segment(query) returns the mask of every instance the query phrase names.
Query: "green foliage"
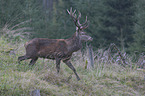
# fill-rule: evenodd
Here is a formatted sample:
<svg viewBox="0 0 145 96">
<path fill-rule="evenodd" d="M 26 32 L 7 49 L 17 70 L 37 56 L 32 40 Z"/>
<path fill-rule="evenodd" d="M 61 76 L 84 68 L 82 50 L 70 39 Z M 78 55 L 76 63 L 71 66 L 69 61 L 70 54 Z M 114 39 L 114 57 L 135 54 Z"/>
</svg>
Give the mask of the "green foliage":
<svg viewBox="0 0 145 96">
<path fill-rule="evenodd" d="M 72 36 L 72 35 L 75 31 L 75 26 L 71 18 L 68 14 L 66 10 L 66 9 L 70 9 L 71 6 L 73 9 L 77 9 L 77 15 L 79 10 L 82 14 L 82 17 L 80 21 L 80 22 L 84 22 L 85 16 L 88 16 L 89 23 L 89 27 L 85 30 L 90 35 L 93 37 L 93 42 L 91 42 L 94 48 L 101 48 L 108 47 L 111 43 L 115 43 L 121 50 L 126 51 L 126 50 L 130 52 L 134 51 L 138 51 L 139 53 L 144 52 L 144 31 L 143 33 L 144 27 L 144 9 L 143 5 L 145 0 L 89 0 L 36 0 L 27 0 L 23 1 L 17 0 L 0 0 L 0 22 L 0 29 L 7 27 L 7 29 L 13 28 L 13 30 L 20 29 L 24 27 L 27 28 L 29 27 L 33 30 L 29 30 L 28 33 L 31 34 L 31 38 L 39 37 L 42 38 L 51 38 L 49 39 L 56 38 L 68 38 Z M 26 21 L 31 21 L 22 25 L 21 23 Z M 20 39 L 19 35 L 18 37 L 17 35 L 16 40 Z M 24 34 L 26 30 L 20 33 Z M 1 31 L 0 35 L 3 34 Z M 16 27 L 17 24 L 21 25 L 17 26 Z M 131 47 L 128 49 L 126 48 Z"/>
<path fill-rule="evenodd" d="M 124 46 L 126 48 L 128 43 L 132 42 L 132 38 L 131 36 L 133 33 L 133 27 L 134 17 L 133 19 L 135 7 L 134 6 L 135 1 L 133 0 L 102 0 L 102 9 L 100 9 L 101 12 L 98 21 L 98 33 L 102 40 L 101 41 L 100 40 L 101 44 L 105 44 L 105 46 L 108 45 L 106 46 L 110 45 L 110 43 L 114 42 L 117 46 L 121 47 L 122 50 L 124 50 Z"/>
<path fill-rule="evenodd" d="M 135 33 L 133 36 L 134 40 L 134 42 L 130 45 L 130 49 L 132 52 L 136 52 L 138 54 L 145 52 L 145 42 L 144 44 L 145 40 L 145 34 L 144 29 L 145 31 L 145 25 L 144 27 L 145 23 L 145 20 L 144 22 L 145 16 L 145 10 L 144 12 L 145 8 L 144 6 L 145 2 L 144 0 L 138 0 L 137 5 L 136 3 L 137 10 L 135 16 L 137 21 L 134 27 Z"/>
</svg>

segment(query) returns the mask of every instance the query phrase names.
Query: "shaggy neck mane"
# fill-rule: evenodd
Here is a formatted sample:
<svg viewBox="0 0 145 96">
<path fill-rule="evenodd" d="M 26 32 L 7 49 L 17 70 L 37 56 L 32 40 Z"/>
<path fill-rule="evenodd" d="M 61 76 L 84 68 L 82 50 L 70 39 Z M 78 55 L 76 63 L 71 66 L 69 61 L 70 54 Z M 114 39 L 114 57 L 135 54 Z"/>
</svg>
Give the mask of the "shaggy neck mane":
<svg viewBox="0 0 145 96">
<path fill-rule="evenodd" d="M 80 47 L 82 46 L 81 43 L 81 41 L 79 37 L 80 36 L 76 36 L 76 31 L 72 37 L 71 38 L 67 39 L 66 40 L 66 41 L 68 45 L 68 49 L 69 53 L 72 53 L 77 51 L 82 48 Z"/>
</svg>

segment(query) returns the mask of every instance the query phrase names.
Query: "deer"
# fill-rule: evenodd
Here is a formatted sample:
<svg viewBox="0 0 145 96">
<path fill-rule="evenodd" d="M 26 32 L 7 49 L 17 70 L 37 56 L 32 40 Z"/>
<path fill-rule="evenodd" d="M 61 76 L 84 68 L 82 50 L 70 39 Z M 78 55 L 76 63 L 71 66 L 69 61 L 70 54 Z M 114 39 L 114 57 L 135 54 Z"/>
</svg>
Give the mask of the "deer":
<svg viewBox="0 0 145 96">
<path fill-rule="evenodd" d="M 79 11 L 79 16 L 76 15 L 76 11 L 75 9 L 72 13 L 72 7 L 69 12 L 68 8 L 67 11 L 69 15 L 70 15 L 76 27 L 76 31 L 73 35 L 73 36 L 67 39 L 57 39 L 39 38 L 35 38 L 27 42 L 26 42 L 24 46 L 25 46 L 26 54 L 23 56 L 18 57 L 18 63 L 21 63 L 19 62 L 27 59 L 31 59 L 29 65 L 34 65 L 38 59 L 39 58 L 49 59 L 56 60 L 56 65 L 57 73 L 59 73 L 60 69 L 60 64 L 62 60 L 74 73 L 75 74 L 78 81 L 80 80 L 80 78 L 77 73 L 76 70 L 72 64 L 70 60 L 72 56 L 73 53 L 81 49 L 82 45 L 83 42 L 92 41 L 93 39 L 92 37 L 86 34 L 86 32 L 82 31 L 87 28 L 88 28 L 88 24 L 87 15 L 85 21 L 82 25 L 80 22 L 81 14 Z"/>
</svg>

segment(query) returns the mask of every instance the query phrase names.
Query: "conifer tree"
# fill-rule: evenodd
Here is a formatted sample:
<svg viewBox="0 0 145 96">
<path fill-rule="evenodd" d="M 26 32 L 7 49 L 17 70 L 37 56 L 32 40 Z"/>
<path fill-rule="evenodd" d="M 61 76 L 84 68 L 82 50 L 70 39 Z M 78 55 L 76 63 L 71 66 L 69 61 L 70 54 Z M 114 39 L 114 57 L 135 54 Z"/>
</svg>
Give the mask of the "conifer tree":
<svg viewBox="0 0 145 96">
<path fill-rule="evenodd" d="M 98 31 L 99 37 L 103 38 L 102 39 L 101 41 L 102 43 L 100 44 L 110 45 L 110 43 L 114 43 L 118 46 L 119 46 L 123 51 L 125 47 L 128 47 L 128 43 L 132 42 L 132 38 L 134 22 L 134 18 L 133 18 L 135 10 L 134 5 L 135 0 L 102 0 L 102 4 L 103 4 L 99 19 L 98 26 L 99 24 Z"/>
<path fill-rule="evenodd" d="M 135 17 L 137 21 L 136 22 L 134 28 L 135 34 L 133 35 L 134 41 L 130 46 L 130 51 L 135 52 L 139 53 L 137 54 L 145 52 L 145 0 L 138 0 L 137 4 L 136 5 L 136 10 L 137 8 L 136 12 Z"/>
</svg>

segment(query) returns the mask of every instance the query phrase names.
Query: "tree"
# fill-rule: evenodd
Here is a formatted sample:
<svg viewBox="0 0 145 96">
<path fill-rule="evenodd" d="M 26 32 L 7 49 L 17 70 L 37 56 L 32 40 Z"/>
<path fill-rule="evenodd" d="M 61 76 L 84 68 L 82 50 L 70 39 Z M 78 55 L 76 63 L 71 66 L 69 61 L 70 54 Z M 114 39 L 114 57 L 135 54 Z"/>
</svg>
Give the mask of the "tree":
<svg viewBox="0 0 145 96">
<path fill-rule="evenodd" d="M 134 28 L 135 34 L 133 34 L 134 41 L 131 45 L 130 43 L 130 47 L 129 50 L 133 52 L 137 52 L 138 54 L 141 53 L 145 52 L 145 1 L 143 0 L 138 0 L 138 2 L 136 4 L 136 10 L 135 17 L 137 21 L 136 22 Z"/>
<path fill-rule="evenodd" d="M 0 2 L 0 18 L 1 16 L 0 20 L 1 24 L 0 22 L 0 27 L 1 27 L 8 23 L 12 23 L 12 25 L 14 25 L 18 23 L 19 22 L 21 22 L 20 17 L 22 19 L 23 18 L 24 20 L 23 15 L 24 15 L 22 10 L 24 10 L 25 2 L 24 1 L 14 0 L 9 0 L 11 1 L 5 0 L 0 0 L 1 4 Z"/>
<path fill-rule="evenodd" d="M 132 38 L 134 22 L 134 17 L 133 19 L 135 9 L 134 6 L 135 1 L 133 0 L 102 0 L 102 9 L 100 9 L 98 10 L 102 12 L 100 12 L 100 16 L 98 18 L 98 27 L 96 27 L 96 28 L 98 32 L 98 37 L 102 38 L 101 39 L 100 42 L 105 45 L 102 46 L 107 46 L 111 44 L 109 43 L 114 43 L 120 47 L 123 51 L 125 47 L 128 47 L 128 43 L 132 42 Z"/>
</svg>

